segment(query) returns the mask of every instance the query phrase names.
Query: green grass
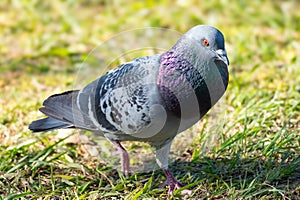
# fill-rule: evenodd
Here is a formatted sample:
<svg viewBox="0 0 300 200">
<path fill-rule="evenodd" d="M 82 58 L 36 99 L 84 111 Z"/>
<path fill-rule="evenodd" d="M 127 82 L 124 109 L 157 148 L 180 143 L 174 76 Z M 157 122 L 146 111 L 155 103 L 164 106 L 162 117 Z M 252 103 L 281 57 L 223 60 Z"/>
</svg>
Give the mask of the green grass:
<svg viewBox="0 0 300 200">
<path fill-rule="evenodd" d="M 167 198 L 167 189 L 157 189 L 165 178 L 160 170 L 147 173 L 141 170 L 126 178 L 112 166 L 119 161 L 118 155 L 111 155 L 109 145 L 87 133 L 88 139 L 79 138 L 78 134 L 68 136 L 69 132 L 53 132 L 33 134 L 26 128 L 32 120 L 42 117 L 38 110 L 45 98 L 54 93 L 59 93 L 74 87 L 81 64 L 93 48 L 122 31 L 152 26 L 174 29 L 182 33 L 197 24 L 210 24 L 218 27 L 224 33 L 230 64 L 230 82 L 226 94 L 219 104 L 200 122 L 182 135 L 188 142 L 175 149 L 179 152 L 173 152 L 171 170 L 181 182 L 194 191 L 190 199 L 299 199 L 300 193 L 300 26 L 300 3 L 296 1 L 192 1 L 161 1 L 159 4 L 153 1 L 130 2 L 126 1 L 46 1 L 0 1 L 0 27 L 1 31 L 0 52 L 0 199 L 16 199 L 20 198 L 41 199 L 162 199 Z M 138 143 L 125 143 L 131 155 L 148 155 L 151 151 L 148 146 Z M 99 76 L 105 72 L 94 66 L 92 75 Z M 142 165 L 140 159 L 133 156 L 131 162 L 138 167 Z M 177 190 L 172 198 L 177 199 L 186 199 Z M 91 59 L 89 64 L 95 65 L 95 60 Z M 168 40 L 168 38 L 158 38 L 158 40 Z M 195 136 L 191 141 L 190 135 Z"/>
</svg>

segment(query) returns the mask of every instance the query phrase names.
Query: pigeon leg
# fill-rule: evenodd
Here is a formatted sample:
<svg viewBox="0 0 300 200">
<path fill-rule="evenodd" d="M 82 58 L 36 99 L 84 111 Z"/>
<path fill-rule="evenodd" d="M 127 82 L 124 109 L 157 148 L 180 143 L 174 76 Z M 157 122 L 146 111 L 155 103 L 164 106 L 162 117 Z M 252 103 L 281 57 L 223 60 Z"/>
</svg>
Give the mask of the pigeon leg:
<svg viewBox="0 0 300 200">
<path fill-rule="evenodd" d="M 168 167 L 168 157 L 172 141 L 170 141 L 162 147 L 157 149 L 156 150 L 156 157 L 157 163 L 159 166 L 164 172 L 166 176 L 166 180 L 160 187 L 162 188 L 168 186 L 169 186 L 169 190 L 168 195 L 172 195 L 174 190 L 178 189 L 183 187 L 184 185 L 178 182 L 175 178 L 171 172 Z M 184 190 L 180 193 L 183 194 L 189 194 L 189 195 L 193 192 L 190 190 Z"/>
<path fill-rule="evenodd" d="M 129 175 L 129 157 L 127 152 L 125 148 L 123 147 L 119 141 L 112 141 L 112 142 L 117 148 L 120 154 L 121 158 L 121 168 L 124 175 L 128 177 Z"/>
</svg>

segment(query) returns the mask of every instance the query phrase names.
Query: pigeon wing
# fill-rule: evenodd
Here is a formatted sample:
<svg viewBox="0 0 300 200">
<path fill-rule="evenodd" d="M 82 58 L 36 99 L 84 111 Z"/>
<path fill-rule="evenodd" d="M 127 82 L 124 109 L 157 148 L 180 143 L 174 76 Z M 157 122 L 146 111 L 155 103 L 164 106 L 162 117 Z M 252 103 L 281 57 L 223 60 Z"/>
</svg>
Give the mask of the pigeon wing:
<svg viewBox="0 0 300 200">
<path fill-rule="evenodd" d="M 109 72 L 105 75 L 91 83 L 79 92 L 77 103 L 80 109 L 84 114 L 89 116 L 90 120 L 102 131 L 107 133 L 124 134 L 135 134 L 142 133 L 146 129 L 153 124 L 151 113 L 155 114 L 156 113 L 153 109 L 153 105 L 161 103 L 156 83 L 160 62 L 161 55 L 155 55 L 139 58 L 124 64 Z"/>
</svg>

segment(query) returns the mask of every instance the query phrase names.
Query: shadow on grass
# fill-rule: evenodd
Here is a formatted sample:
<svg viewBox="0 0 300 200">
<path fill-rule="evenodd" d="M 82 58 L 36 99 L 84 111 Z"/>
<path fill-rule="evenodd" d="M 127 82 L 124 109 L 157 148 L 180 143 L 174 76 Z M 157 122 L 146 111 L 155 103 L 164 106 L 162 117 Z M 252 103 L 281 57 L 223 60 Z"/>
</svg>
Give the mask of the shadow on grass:
<svg viewBox="0 0 300 200">
<path fill-rule="evenodd" d="M 201 198 L 216 197 L 221 198 L 238 197 L 249 198 L 254 197 L 258 198 L 268 194 L 273 193 L 274 197 L 278 196 L 282 198 L 287 197 L 295 199 L 291 197 L 298 197 L 300 193 L 300 161 L 299 157 L 287 163 L 282 163 L 272 159 L 264 160 L 261 158 L 240 159 L 237 155 L 235 159 L 220 158 L 216 159 L 204 158 L 197 162 L 175 161 L 170 167 L 172 172 L 174 172 L 176 177 L 180 179 L 183 183 L 188 184 L 187 187 L 191 186 L 194 191 L 194 195 Z"/>
</svg>

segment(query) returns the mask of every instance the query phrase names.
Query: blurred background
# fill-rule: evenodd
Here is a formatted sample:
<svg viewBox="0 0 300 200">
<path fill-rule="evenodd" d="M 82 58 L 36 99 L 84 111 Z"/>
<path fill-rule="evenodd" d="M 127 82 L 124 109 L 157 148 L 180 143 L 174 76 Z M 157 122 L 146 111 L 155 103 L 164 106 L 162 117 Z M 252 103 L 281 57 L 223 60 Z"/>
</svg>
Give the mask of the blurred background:
<svg viewBox="0 0 300 200">
<path fill-rule="evenodd" d="M 118 64 L 129 60 L 137 56 L 150 55 L 172 46 L 180 35 L 195 25 L 204 24 L 215 26 L 223 32 L 230 64 L 230 83 L 225 96 L 217 106 L 217 111 L 211 113 L 186 134 L 192 134 L 194 139 L 188 136 L 189 142 L 176 156 L 177 166 L 188 165 L 188 169 L 192 171 L 187 178 L 179 169 L 174 168 L 183 178 L 183 182 L 195 182 L 207 179 L 202 189 L 195 193 L 197 198 L 218 197 L 227 198 L 263 197 L 272 198 L 295 198 L 299 193 L 300 101 L 300 2 L 296 0 L 282 1 L 261 0 L 245 1 L 203 1 L 182 0 L 172 1 L 129 1 L 115 0 L 111 1 L 81 0 L 50 1 L 2 0 L 0 4 L 0 185 L 0 195 L 27 194 L 44 197 L 42 193 L 60 195 L 65 187 L 70 189 L 66 196 L 78 196 L 91 197 L 100 183 L 95 181 L 105 177 L 101 170 L 88 175 L 79 181 L 72 176 L 84 177 L 81 164 L 92 171 L 99 164 L 107 164 L 91 158 L 91 154 L 96 158 L 98 153 L 90 141 L 82 145 L 71 146 L 81 142 L 74 139 L 60 146 L 55 132 L 33 135 L 27 128 L 30 121 L 44 116 L 38 110 L 45 98 L 52 94 L 75 88 L 101 75 Z M 104 191 L 98 189 L 99 198 L 108 191 L 113 192 L 112 196 L 125 197 L 132 195 L 144 197 L 159 197 L 163 193 L 146 189 L 135 190 L 123 182 L 116 190 L 113 183 L 119 178 L 102 169 L 112 177 Z M 117 55 L 130 51 L 131 45 L 136 45 L 139 40 L 143 48 L 153 45 L 161 49 L 154 48 L 136 52 L 127 57 Z M 129 31 L 134 39 L 128 39 L 125 31 L 154 27 L 162 28 L 158 34 L 147 36 L 144 31 Z M 89 77 L 83 76 L 83 60 L 90 68 Z M 52 179 L 58 182 L 62 179 L 69 181 L 64 186 L 53 183 Z M 223 183 L 217 186 L 214 177 L 223 177 Z M 43 176 L 45 181 L 38 186 L 32 186 Z M 139 144 L 127 147 L 134 151 L 138 151 Z M 121 35 L 112 45 L 106 42 Z M 36 156 L 37 152 L 45 149 L 44 155 Z M 52 169 L 54 175 L 50 181 L 49 173 Z M 72 165 L 74 170 L 62 171 Z M 107 50 L 115 54 L 106 54 L 101 58 Z M 185 163 L 186 160 L 196 166 Z M 199 168 L 205 172 L 199 174 Z M 138 177 L 129 181 L 135 182 Z M 65 167 L 57 167 L 58 163 Z M 245 181 L 241 185 L 239 179 Z"/>
</svg>

